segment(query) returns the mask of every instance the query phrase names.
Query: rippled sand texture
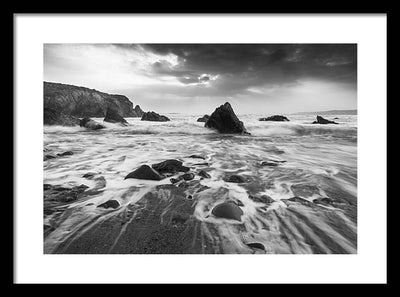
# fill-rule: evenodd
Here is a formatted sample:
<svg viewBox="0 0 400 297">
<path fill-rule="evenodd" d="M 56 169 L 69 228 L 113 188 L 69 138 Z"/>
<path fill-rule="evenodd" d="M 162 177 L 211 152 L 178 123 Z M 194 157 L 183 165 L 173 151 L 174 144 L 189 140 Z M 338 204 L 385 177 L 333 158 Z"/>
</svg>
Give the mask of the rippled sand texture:
<svg viewBox="0 0 400 297">
<path fill-rule="evenodd" d="M 340 253 L 357 253 L 357 139 L 356 116 L 340 116 L 338 125 L 310 125 L 314 117 L 300 116 L 285 123 L 259 122 L 256 115 L 239 116 L 252 136 L 219 135 L 196 122 L 197 116 L 184 116 L 174 114 L 168 123 L 142 122 L 136 118 L 127 119 L 130 125 L 126 127 L 105 123 L 106 129 L 98 131 L 88 131 L 82 128 L 44 127 L 44 154 L 54 154 L 70 151 L 74 154 L 44 160 L 44 184 L 69 188 L 85 185 L 74 198 L 56 201 L 45 194 L 44 207 L 44 253 L 84 254 L 89 253 L 183 253 L 187 254 L 208 253 Z M 193 180 L 172 185 L 169 178 L 158 181 L 123 179 L 127 174 L 144 164 L 151 165 L 169 159 L 179 159 L 196 174 Z M 211 213 L 214 206 L 226 201 L 235 202 L 244 211 L 240 221 L 218 218 Z M 233 183 L 224 181 L 234 173 L 246 178 L 244 183 Z M 118 200 L 119 207 L 106 209 L 97 206 L 109 200 Z M 284 161 L 275 166 L 261 165 L 266 160 Z M 212 178 L 201 178 L 197 173 L 201 170 L 207 171 Z M 205 160 L 188 157 L 193 154 L 203 156 Z M 90 177 L 82 177 L 90 171 Z"/>
</svg>

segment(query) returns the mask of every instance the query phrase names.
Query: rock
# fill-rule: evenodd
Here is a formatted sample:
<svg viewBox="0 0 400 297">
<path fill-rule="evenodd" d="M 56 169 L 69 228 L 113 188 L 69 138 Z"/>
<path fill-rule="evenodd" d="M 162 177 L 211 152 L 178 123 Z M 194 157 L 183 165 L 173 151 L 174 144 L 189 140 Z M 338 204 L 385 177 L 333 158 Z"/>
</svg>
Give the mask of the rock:
<svg viewBox="0 0 400 297">
<path fill-rule="evenodd" d="M 96 174 L 95 172 L 89 172 L 85 174 L 81 177 L 88 179 L 92 179 Z"/>
<path fill-rule="evenodd" d="M 262 250 L 265 250 L 265 246 L 263 244 L 259 243 L 249 243 L 245 245 L 250 246 L 248 247 L 258 249 Z"/>
<path fill-rule="evenodd" d="M 243 214 L 243 212 L 239 206 L 234 203 L 230 202 L 225 202 L 220 204 L 219 204 L 212 209 L 212 214 L 217 217 L 222 218 L 230 219 L 234 220 L 241 221 L 241 217 Z"/>
<path fill-rule="evenodd" d="M 204 178 L 211 178 L 210 174 L 209 174 L 205 171 L 204 170 L 200 170 L 198 173 L 198 175 Z"/>
<path fill-rule="evenodd" d="M 44 125 L 50 125 L 71 126 L 75 126 L 79 125 L 79 118 L 75 117 L 76 116 L 69 115 L 52 108 L 46 107 L 44 109 Z"/>
<path fill-rule="evenodd" d="M 56 185 L 44 184 L 44 196 L 45 200 L 49 200 L 67 203 L 70 202 L 74 201 L 81 197 L 85 191 L 88 187 L 88 186 L 81 184 L 81 185 L 70 188 L 63 187 Z"/>
<path fill-rule="evenodd" d="M 198 155 L 191 155 L 187 157 L 190 158 L 196 158 L 205 160 L 205 157 Z"/>
<path fill-rule="evenodd" d="M 240 200 L 236 200 L 232 202 L 236 203 L 235 204 L 241 207 L 245 206 L 244 205 Z"/>
<path fill-rule="evenodd" d="M 106 114 L 104 120 L 105 122 L 116 123 L 121 123 L 125 125 L 128 124 L 127 122 L 122 116 L 117 109 L 111 108 L 109 107 L 106 112 Z"/>
<path fill-rule="evenodd" d="M 227 182 L 236 183 L 242 183 L 246 182 L 246 179 L 243 177 L 239 175 L 232 175 L 227 178 L 226 179 Z"/>
<path fill-rule="evenodd" d="M 262 196 L 256 195 L 248 195 L 249 198 L 254 201 L 259 203 L 263 203 L 269 205 L 274 202 L 276 202 L 270 196 L 266 195 L 260 195 Z"/>
<path fill-rule="evenodd" d="M 182 162 L 174 159 L 170 159 L 159 163 L 153 164 L 152 163 L 152 168 L 161 174 L 168 173 L 186 172 L 190 170 L 190 168 L 182 165 Z"/>
<path fill-rule="evenodd" d="M 318 115 L 317 116 L 317 121 L 315 121 L 311 124 L 339 124 L 333 121 L 328 120 Z"/>
<path fill-rule="evenodd" d="M 205 123 L 205 127 L 212 128 L 216 129 L 219 133 L 224 133 L 245 134 L 250 135 L 246 130 L 242 122 L 238 119 L 233 110 L 230 104 L 227 102 L 223 105 L 222 105 L 216 109 Z"/>
<path fill-rule="evenodd" d="M 209 118 L 211 116 L 207 115 L 205 115 L 202 117 L 197 119 L 197 122 L 206 122 Z"/>
<path fill-rule="evenodd" d="M 136 105 L 133 110 L 134 110 L 134 111 L 136 115 L 134 116 L 138 117 L 142 117 L 144 113 L 145 112 L 141 109 L 139 105 Z"/>
<path fill-rule="evenodd" d="M 138 179 L 153 180 L 160 180 L 164 178 L 163 176 L 149 166 L 147 165 L 142 165 L 137 169 L 126 176 L 125 179 L 132 178 Z"/>
<path fill-rule="evenodd" d="M 118 201 L 116 200 L 108 200 L 108 201 L 97 206 L 98 207 L 104 208 L 106 209 L 111 208 L 115 209 L 119 207 L 120 205 Z"/>
<path fill-rule="evenodd" d="M 309 201 L 300 197 L 294 196 L 296 197 L 294 197 L 287 199 L 280 200 L 282 201 L 287 205 L 289 206 L 292 203 L 299 203 L 306 206 L 312 206 L 312 202 Z"/>
<path fill-rule="evenodd" d="M 59 153 L 58 152 L 57 156 L 62 157 L 62 156 L 66 156 L 73 155 L 73 152 L 69 151 L 65 151 L 67 152 Z"/>
<path fill-rule="evenodd" d="M 186 181 L 194 179 L 195 176 L 194 173 L 189 172 L 187 173 L 186 173 L 182 175 L 181 174 L 181 178 L 185 180 Z"/>
<path fill-rule="evenodd" d="M 180 180 L 181 182 L 181 178 L 171 178 L 170 180 L 172 184 L 178 183 Z"/>
<path fill-rule="evenodd" d="M 99 123 L 89 118 L 83 118 L 80 122 L 79 126 L 84 127 L 92 130 L 96 130 L 103 129 L 106 127 Z"/>
<path fill-rule="evenodd" d="M 297 183 L 299 184 L 294 184 L 290 186 L 291 191 L 292 191 L 295 196 L 305 198 L 314 196 L 320 194 L 320 189 L 315 185 L 303 183 Z"/>
<path fill-rule="evenodd" d="M 259 121 L 288 121 L 290 120 L 286 117 L 282 115 L 275 115 L 268 117 L 264 118 L 260 118 Z"/>
<path fill-rule="evenodd" d="M 56 157 L 56 156 L 48 154 L 46 155 L 44 155 L 44 161 L 51 159 L 57 158 Z"/>
<path fill-rule="evenodd" d="M 133 108 L 133 104 L 126 96 L 120 95 L 114 95 L 105 93 L 92 89 L 71 85 L 62 84 L 58 83 L 44 82 L 44 107 L 49 108 L 61 113 L 79 118 L 88 117 L 104 117 L 108 108 L 110 107 L 119 112 L 117 113 L 124 117 L 133 117 L 138 116 Z M 79 121 L 75 124 L 78 125 Z"/>
<path fill-rule="evenodd" d="M 279 165 L 279 164 L 278 162 L 268 161 L 262 161 L 260 165 L 263 166 L 270 166 L 274 167 Z"/>
<path fill-rule="evenodd" d="M 326 204 L 324 205 L 328 204 L 332 204 L 333 201 L 331 199 L 324 197 L 322 198 L 317 198 L 313 200 L 313 203 L 318 204 L 324 204 L 322 205 Z"/>
<path fill-rule="evenodd" d="M 336 119 L 340 119 L 337 117 L 335 117 L 334 120 Z"/>
<path fill-rule="evenodd" d="M 142 118 L 141 116 L 141 121 L 159 121 L 163 122 L 165 121 L 169 121 L 171 120 L 167 117 L 162 115 L 160 115 L 152 111 L 148 112 L 143 113 Z"/>
</svg>

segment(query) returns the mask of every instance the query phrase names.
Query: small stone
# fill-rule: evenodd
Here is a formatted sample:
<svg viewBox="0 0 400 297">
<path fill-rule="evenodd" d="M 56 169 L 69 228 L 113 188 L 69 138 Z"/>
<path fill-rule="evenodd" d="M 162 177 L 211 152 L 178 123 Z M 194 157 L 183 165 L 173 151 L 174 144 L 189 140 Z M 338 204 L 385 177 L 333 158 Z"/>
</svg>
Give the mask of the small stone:
<svg viewBox="0 0 400 297">
<path fill-rule="evenodd" d="M 211 178 L 211 175 L 206 172 L 207 171 L 201 170 L 198 172 L 198 175 L 204 178 Z"/>
<path fill-rule="evenodd" d="M 182 179 L 178 178 L 171 178 L 170 180 L 172 184 L 174 184 L 180 181 Z"/>
<path fill-rule="evenodd" d="M 189 172 L 191 173 L 186 173 L 182 175 L 181 174 L 181 178 L 185 180 L 186 181 L 191 180 L 195 177 L 194 173 Z"/>
<path fill-rule="evenodd" d="M 73 152 L 69 151 L 65 151 L 67 152 L 59 153 L 56 155 L 59 156 L 61 156 L 59 157 L 73 155 Z"/>
<path fill-rule="evenodd" d="M 97 174 L 93 172 L 89 172 L 87 173 L 82 176 L 84 178 L 91 179 Z"/>
<path fill-rule="evenodd" d="M 119 207 L 120 205 L 118 201 L 116 200 L 110 200 L 97 206 L 98 207 L 104 208 L 106 209 L 111 208 L 115 209 Z"/>
<path fill-rule="evenodd" d="M 190 158 L 194 158 L 201 159 L 205 160 L 205 157 L 198 155 L 191 155 L 187 157 Z"/>
<path fill-rule="evenodd" d="M 258 249 L 265 250 L 265 246 L 263 244 L 259 243 L 249 243 L 245 245 L 250 246 L 248 247 Z"/>
</svg>

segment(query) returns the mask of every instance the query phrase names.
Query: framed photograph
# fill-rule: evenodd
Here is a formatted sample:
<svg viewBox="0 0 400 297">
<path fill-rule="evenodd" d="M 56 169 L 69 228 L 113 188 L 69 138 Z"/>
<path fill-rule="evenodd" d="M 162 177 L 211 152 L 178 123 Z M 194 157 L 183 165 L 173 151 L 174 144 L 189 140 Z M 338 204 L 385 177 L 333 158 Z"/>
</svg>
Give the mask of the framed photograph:
<svg viewBox="0 0 400 297">
<path fill-rule="evenodd" d="M 279 15 L 267 14 L 247 15 L 33 15 L 15 14 L 16 191 L 15 200 L 15 283 L 386 283 L 386 56 L 387 50 L 386 15 Z"/>
</svg>

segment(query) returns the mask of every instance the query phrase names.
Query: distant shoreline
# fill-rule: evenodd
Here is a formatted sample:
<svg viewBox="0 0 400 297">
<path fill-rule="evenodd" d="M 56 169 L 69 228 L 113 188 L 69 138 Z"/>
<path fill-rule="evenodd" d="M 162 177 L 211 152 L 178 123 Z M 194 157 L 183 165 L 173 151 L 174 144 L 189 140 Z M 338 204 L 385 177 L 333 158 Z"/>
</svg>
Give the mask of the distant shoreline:
<svg viewBox="0 0 400 297">
<path fill-rule="evenodd" d="M 321 115 L 357 115 L 357 109 L 354 109 L 350 110 L 337 110 L 319 111 L 313 111 L 301 112 L 291 113 L 291 115 L 312 115 L 316 114 Z"/>
</svg>

